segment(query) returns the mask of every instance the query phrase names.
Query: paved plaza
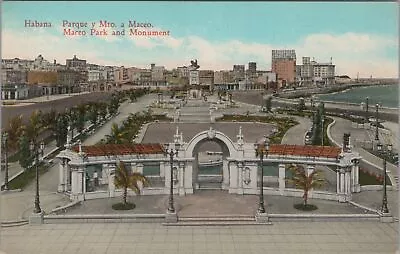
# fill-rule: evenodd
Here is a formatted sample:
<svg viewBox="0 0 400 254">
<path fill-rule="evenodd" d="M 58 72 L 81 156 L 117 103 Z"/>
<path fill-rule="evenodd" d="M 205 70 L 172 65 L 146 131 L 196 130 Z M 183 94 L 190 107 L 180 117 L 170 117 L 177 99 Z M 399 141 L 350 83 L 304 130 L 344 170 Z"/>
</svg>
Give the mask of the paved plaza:
<svg viewBox="0 0 400 254">
<path fill-rule="evenodd" d="M 139 254 L 164 253 L 168 254 L 215 253 L 240 254 L 245 253 L 260 254 L 270 253 L 274 254 L 293 253 L 321 254 L 338 253 L 342 254 L 349 253 L 394 254 L 397 248 L 398 234 L 397 224 L 389 224 L 368 221 L 360 222 L 275 222 L 271 225 L 249 226 L 188 226 L 170 227 L 164 226 L 159 223 L 116 223 L 94 224 L 47 224 L 39 226 L 25 226 L 1 229 L 1 250 L 8 254 L 28 253 L 33 254 L 56 254 L 60 253 L 71 254 L 114 254 L 135 253 Z"/>
<path fill-rule="evenodd" d="M 222 215 L 227 216 L 232 215 L 242 215 L 251 216 L 255 215 L 258 205 L 258 195 L 244 195 L 230 194 L 226 191 L 216 190 L 201 190 L 192 195 L 182 196 L 175 195 L 174 199 L 177 212 L 179 216 L 188 217 L 192 216 L 196 217 Z M 117 203 L 121 201 L 121 197 L 102 199 L 87 200 L 83 204 L 70 209 L 66 214 L 113 214 L 111 213 L 164 214 L 168 205 L 168 195 L 151 195 L 145 196 L 132 196 L 128 197 L 129 201 L 136 204 L 136 208 L 128 211 L 116 211 L 111 208 L 112 204 Z M 295 209 L 293 205 L 302 202 L 302 198 L 281 196 L 265 195 L 265 207 L 269 213 L 279 214 L 312 213 L 310 212 L 303 212 Z M 347 203 L 340 203 L 336 201 L 331 201 L 316 199 L 310 199 L 309 203 L 317 205 L 318 209 L 312 212 L 316 214 L 367 214 L 369 212 Z"/>
</svg>

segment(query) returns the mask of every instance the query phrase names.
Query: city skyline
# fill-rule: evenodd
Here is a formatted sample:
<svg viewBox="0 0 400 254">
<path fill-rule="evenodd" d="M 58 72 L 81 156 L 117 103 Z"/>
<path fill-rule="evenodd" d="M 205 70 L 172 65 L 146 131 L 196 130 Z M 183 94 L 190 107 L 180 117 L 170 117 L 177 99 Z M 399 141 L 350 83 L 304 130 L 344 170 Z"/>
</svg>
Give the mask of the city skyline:
<svg viewBox="0 0 400 254">
<path fill-rule="evenodd" d="M 301 58 L 305 56 L 314 57 L 317 62 L 329 62 L 332 56 L 336 69 L 336 75 L 348 75 L 355 78 L 358 72 L 360 77 L 382 77 L 397 78 L 398 74 L 397 11 L 394 3 L 248 3 L 170 3 L 166 4 L 121 2 L 117 4 L 109 2 L 98 2 L 94 7 L 93 2 L 54 3 L 50 2 L 7 2 L 3 4 L 2 49 L 2 58 L 23 58 L 32 59 L 40 54 L 51 63 L 53 59 L 64 64 L 66 59 L 74 55 L 95 64 L 148 68 L 150 64 L 163 65 L 168 69 L 189 64 L 191 59 L 198 59 L 201 69 L 228 70 L 235 64 L 246 64 L 252 61 L 257 62 L 257 69 L 264 70 L 271 70 L 271 50 L 276 49 L 296 49 L 297 64 L 301 64 Z M 97 22 L 104 20 L 116 23 L 118 27 L 123 22 L 134 21 L 151 23 L 155 29 L 170 31 L 170 36 L 151 38 L 132 36 L 71 37 L 63 35 L 63 20 L 74 22 Z M 52 27 L 42 28 L 24 27 L 24 20 L 34 20 L 51 23 Z M 67 7 L 74 11 L 65 13 Z M 385 15 L 371 15 L 375 13 L 385 13 Z"/>
</svg>

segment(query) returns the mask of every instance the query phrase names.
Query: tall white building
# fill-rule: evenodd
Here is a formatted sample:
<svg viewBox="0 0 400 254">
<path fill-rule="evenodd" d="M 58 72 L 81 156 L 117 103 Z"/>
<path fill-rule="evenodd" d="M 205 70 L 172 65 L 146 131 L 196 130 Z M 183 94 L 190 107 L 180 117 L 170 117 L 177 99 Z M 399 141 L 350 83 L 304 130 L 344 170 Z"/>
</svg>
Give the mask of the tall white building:
<svg viewBox="0 0 400 254">
<path fill-rule="evenodd" d="M 191 70 L 189 73 L 189 85 L 199 85 L 200 83 L 199 75 L 199 71 L 197 70 Z"/>
<path fill-rule="evenodd" d="M 332 64 L 332 60 L 328 63 L 319 63 L 313 60 L 311 62 L 310 57 L 302 57 L 303 62 L 302 65 L 297 65 L 296 68 L 297 75 L 297 80 L 300 86 L 321 85 L 331 85 L 335 84 L 335 65 Z"/>
</svg>

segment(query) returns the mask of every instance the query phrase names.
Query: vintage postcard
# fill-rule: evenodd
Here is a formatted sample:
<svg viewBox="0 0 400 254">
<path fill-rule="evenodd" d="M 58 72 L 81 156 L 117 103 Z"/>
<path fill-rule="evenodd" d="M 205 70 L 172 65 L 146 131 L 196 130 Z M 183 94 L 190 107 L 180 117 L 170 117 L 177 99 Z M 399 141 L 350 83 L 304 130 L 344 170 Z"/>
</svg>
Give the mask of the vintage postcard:
<svg viewBox="0 0 400 254">
<path fill-rule="evenodd" d="M 1 160 L 0 253 L 131 253 L 139 251 L 143 253 L 329 253 L 333 252 L 394 253 L 398 248 L 398 193 L 399 187 L 398 154 L 399 148 L 398 7 L 395 2 L 207 2 L 53 1 L 4 1 L 1 5 Z"/>
</svg>

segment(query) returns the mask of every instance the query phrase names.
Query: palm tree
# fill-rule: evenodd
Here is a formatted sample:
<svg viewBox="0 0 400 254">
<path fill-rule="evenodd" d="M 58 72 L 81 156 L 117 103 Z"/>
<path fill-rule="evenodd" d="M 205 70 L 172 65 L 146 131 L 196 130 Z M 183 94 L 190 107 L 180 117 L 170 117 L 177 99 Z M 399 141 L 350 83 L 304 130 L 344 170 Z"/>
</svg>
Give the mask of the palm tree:
<svg viewBox="0 0 400 254">
<path fill-rule="evenodd" d="M 126 167 L 124 163 L 120 161 L 117 166 L 115 174 L 114 183 L 116 188 L 122 188 L 123 190 L 122 200 L 124 205 L 127 205 L 127 192 L 128 188 L 132 190 L 138 195 L 140 194 L 140 189 L 138 183 L 141 182 L 143 187 L 146 187 L 150 185 L 148 180 L 146 177 L 139 173 L 133 173 Z"/>
<path fill-rule="evenodd" d="M 322 186 L 325 182 L 325 180 L 321 178 L 321 172 L 317 170 L 314 170 L 309 176 L 303 166 L 293 164 L 288 167 L 288 168 L 292 173 L 293 175 L 291 179 L 287 179 L 289 183 L 293 183 L 296 187 L 301 189 L 304 191 L 303 198 L 303 206 L 305 207 L 307 206 L 308 196 L 309 191 L 313 189 L 314 188 Z"/>
<path fill-rule="evenodd" d="M 129 141 L 127 138 L 126 132 L 121 129 L 123 128 L 119 128 L 118 124 L 114 123 L 113 123 L 111 127 L 111 133 L 110 135 L 106 135 L 108 142 L 106 143 L 113 144 L 121 144 L 128 143 Z"/>
</svg>

